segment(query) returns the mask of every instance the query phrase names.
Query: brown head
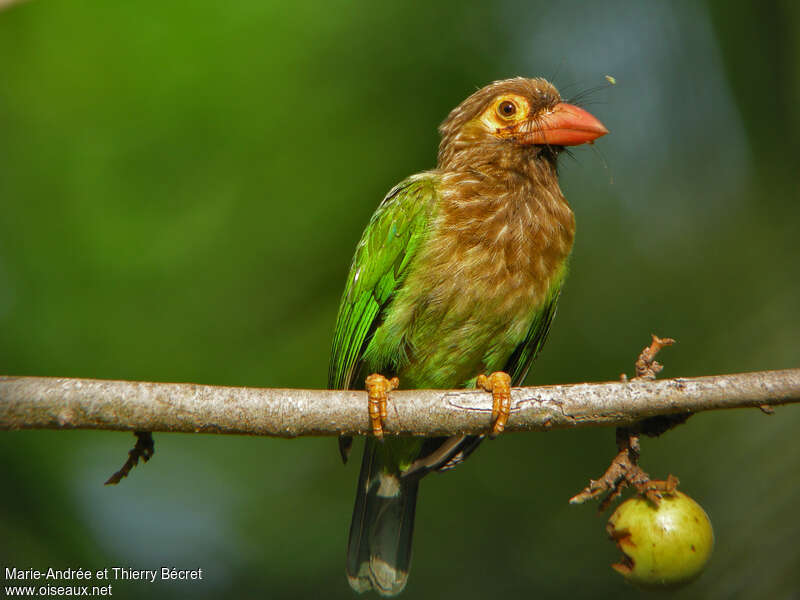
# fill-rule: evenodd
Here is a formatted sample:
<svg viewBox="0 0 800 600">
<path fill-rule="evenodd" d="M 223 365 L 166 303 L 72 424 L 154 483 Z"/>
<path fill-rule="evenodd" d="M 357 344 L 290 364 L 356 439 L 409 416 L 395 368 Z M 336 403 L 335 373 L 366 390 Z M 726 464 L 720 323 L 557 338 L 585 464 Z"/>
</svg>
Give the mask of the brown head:
<svg viewBox="0 0 800 600">
<path fill-rule="evenodd" d="M 609 132 L 599 120 L 583 109 L 561 101 L 560 95 L 554 86 L 542 78 L 530 79 L 520 77 L 494 82 L 474 93 L 455 108 L 439 128 L 442 138 L 439 149 L 438 165 L 441 170 L 455 170 L 489 164 L 511 167 L 521 161 L 526 162 L 542 155 L 552 160 L 564 146 L 577 145 L 590 142 Z"/>
</svg>

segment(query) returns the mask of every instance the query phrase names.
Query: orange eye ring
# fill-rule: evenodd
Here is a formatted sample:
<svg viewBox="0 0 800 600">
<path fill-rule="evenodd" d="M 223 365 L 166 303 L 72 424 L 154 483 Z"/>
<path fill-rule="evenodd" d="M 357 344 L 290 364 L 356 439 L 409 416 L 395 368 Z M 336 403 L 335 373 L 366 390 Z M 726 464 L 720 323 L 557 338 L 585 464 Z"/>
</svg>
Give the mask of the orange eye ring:
<svg viewBox="0 0 800 600">
<path fill-rule="evenodd" d="M 499 102 L 496 108 L 496 112 L 499 117 L 505 120 L 509 120 L 513 118 L 517 114 L 518 110 L 517 105 L 513 101 L 506 99 Z"/>
</svg>

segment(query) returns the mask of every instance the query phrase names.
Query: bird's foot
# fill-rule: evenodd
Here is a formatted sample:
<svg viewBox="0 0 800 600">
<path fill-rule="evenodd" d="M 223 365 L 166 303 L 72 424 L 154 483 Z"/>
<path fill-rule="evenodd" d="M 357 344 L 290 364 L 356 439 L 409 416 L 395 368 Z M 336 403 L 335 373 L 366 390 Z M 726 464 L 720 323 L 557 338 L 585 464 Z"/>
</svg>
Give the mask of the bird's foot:
<svg viewBox="0 0 800 600">
<path fill-rule="evenodd" d="M 495 372 L 488 376 L 484 375 L 479 375 L 476 381 L 477 386 L 492 394 L 493 405 L 492 406 L 492 426 L 488 436 L 495 439 L 503 431 L 510 415 L 511 401 L 511 378 L 506 372 Z"/>
<path fill-rule="evenodd" d="M 375 373 L 368 376 L 365 381 L 366 387 L 368 394 L 368 406 L 373 435 L 381 441 L 383 438 L 383 425 L 387 415 L 387 407 L 388 393 L 399 386 L 399 379 L 395 377 L 388 379 L 382 375 Z"/>
</svg>

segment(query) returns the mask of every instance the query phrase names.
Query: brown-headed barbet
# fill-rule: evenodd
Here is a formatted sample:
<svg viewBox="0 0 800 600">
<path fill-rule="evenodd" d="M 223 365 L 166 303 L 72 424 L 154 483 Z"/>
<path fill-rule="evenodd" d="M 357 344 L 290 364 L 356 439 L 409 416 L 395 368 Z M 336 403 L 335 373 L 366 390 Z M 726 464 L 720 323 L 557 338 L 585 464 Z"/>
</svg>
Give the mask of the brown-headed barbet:
<svg viewBox="0 0 800 600">
<path fill-rule="evenodd" d="M 562 101 L 557 89 L 544 79 L 515 78 L 492 83 L 471 95 L 451 112 L 441 126 L 437 168 L 407 178 L 391 190 L 376 209 L 357 246 L 337 316 L 328 382 L 331 389 L 367 388 L 373 433 L 366 441 L 348 543 L 346 569 L 350 585 L 359 593 L 371 589 L 386 597 L 401 593 L 408 579 L 416 499 L 420 478 L 428 472 L 447 470 L 464 460 L 486 436 L 470 435 L 441 438 L 403 437 L 382 438 L 387 393 L 401 383 L 406 388 L 454 388 L 479 386 L 493 393 L 493 423 L 489 435 L 500 433 L 509 414 L 510 386 L 521 384 L 547 336 L 565 276 L 574 234 L 574 216 L 558 184 L 557 159 L 564 146 L 590 143 L 608 130 L 587 111 Z M 345 461 L 352 441 L 343 436 L 339 446 Z"/>
</svg>

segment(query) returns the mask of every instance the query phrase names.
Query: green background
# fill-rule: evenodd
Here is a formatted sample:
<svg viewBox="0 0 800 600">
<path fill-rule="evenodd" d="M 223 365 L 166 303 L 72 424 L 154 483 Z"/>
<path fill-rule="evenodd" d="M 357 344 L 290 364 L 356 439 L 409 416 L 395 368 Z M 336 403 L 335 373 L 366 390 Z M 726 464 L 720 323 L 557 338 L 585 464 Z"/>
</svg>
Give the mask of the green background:
<svg viewBox="0 0 800 600">
<path fill-rule="evenodd" d="M 626 2 L 218 2 L 120 2 L 48 0 L 20 4 L 0 12 L 0 373 L 276 387 L 324 387 L 334 315 L 355 242 L 382 195 L 404 176 L 434 166 L 438 124 L 466 95 L 492 80 L 517 75 L 550 77 L 566 98 L 601 85 L 582 102 L 608 126 L 612 134 L 562 160 L 562 186 L 575 211 L 578 227 L 571 272 L 551 337 L 528 381 L 537 384 L 614 379 L 628 371 L 652 332 L 679 340 L 663 353 L 664 377 L 800 367 L 800 195 L 797 184 L 800 148 L 800 3 Z M 282 440 L 198 435 L 156 435 L 156 457 L 116 488 L 101 484 L 124 460 L 134 436 L 120 432 L 0 432 L 0 567 L 204 568 L 203 583 L 114 583 L 114 597 L 352 598 L 342 567 L 358 464 L 341 466 L 333 439 Z M 485 445 L 464 467 L 424 481 L 418 508 L 414 563 L 405 597 L 639 597 L 608 565 L 618 557 L 595 506 L 570 507 L 566 500 L 602 471 L 615 451 L 613 429 L 509 435 Z M 683 598 L 795 598 L 800 588 L 800 442 L 800 410 L 787 406 L 769 418 L 754 410 L 702 414 L 660 439 L 643 441 L 643 467 L 656 477 L 674 473 L 711 516 L 718 541 L 708 573 L 677 595 Z"/>
</svg>

